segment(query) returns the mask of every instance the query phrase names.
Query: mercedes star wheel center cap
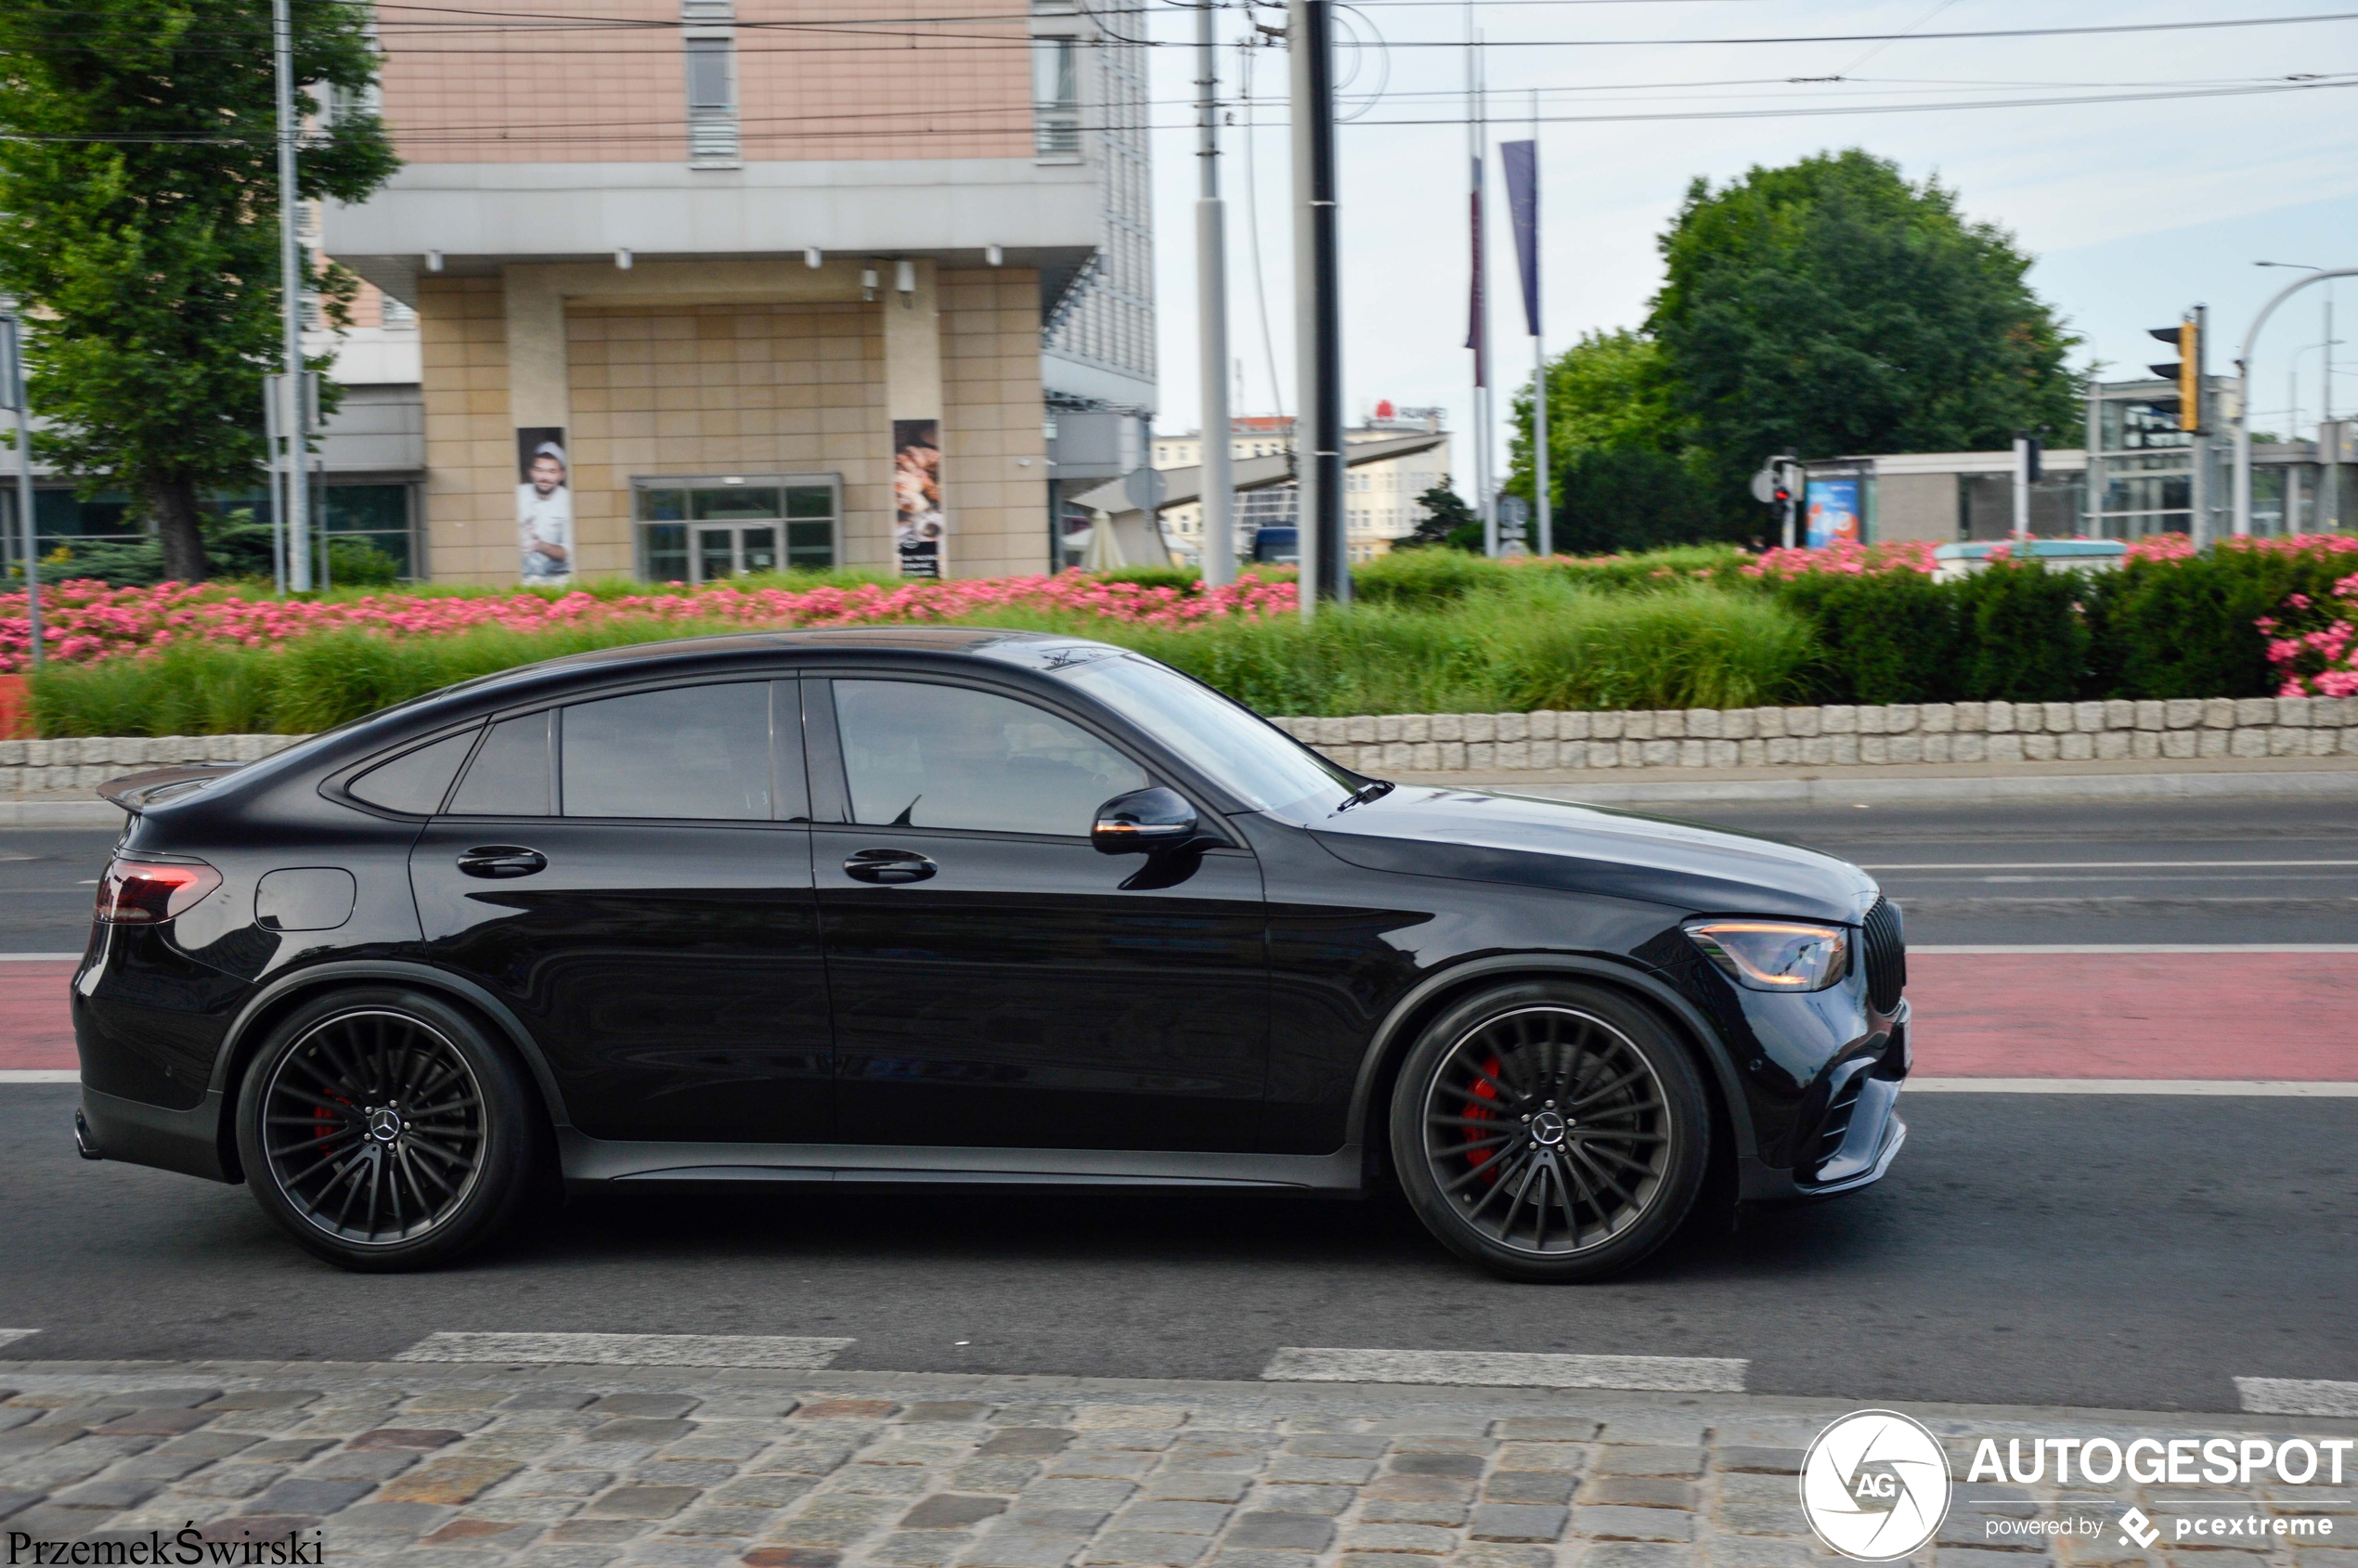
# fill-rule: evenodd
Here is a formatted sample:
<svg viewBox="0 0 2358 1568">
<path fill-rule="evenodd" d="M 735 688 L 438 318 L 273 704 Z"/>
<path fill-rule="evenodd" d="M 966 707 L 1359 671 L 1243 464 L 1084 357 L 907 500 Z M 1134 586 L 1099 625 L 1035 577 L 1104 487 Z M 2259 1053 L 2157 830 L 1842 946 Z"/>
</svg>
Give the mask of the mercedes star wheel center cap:
<svg viewBox="0 0 2358 1568">
<path fill-rule="evenodd" d="M 1553 1110 L 1543 1110 L 1533 1117 L 1530 1129 L 1532 1139 L 1544 1146 L 1559 1146 L 1565 1137 L 1567 1121 L 1561 1114 Z"/>
<path fill-rule="evenodd" d="M 402 1129 L 401 1118 L 394 1108 L 372 1108 L 367 1114 L 368 1128 L 370 1135 L 381 1142 L 389 1144 L 395 1140 Z"/>
</svg>

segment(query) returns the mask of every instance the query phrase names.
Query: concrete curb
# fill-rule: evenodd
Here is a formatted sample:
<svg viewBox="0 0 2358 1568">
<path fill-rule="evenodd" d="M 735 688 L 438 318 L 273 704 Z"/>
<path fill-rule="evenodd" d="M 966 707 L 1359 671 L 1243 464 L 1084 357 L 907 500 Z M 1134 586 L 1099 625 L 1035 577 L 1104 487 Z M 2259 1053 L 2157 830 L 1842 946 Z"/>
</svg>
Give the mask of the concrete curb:
<svg viewBox="0 0 2358 1568">
<path fill-rule="evenodd" d="M 6 1386 L 27 1392 L 151 1390 L 178 1380 L 234 1390 L 276 1386 L 523 1392 L 545 1389 L 667 1392 L 818 1392 L 915 1400 L 958 1397 L 1011 1402 L 1032 1400 L 1131 1406 L 1151 1399 L 1233 1414 L 1280 1415 L 1308 1411 L 1346 1412 L 1372 1417 L 1470 1414 L 1496 1418 L 1591 1414 L 1602 1419 L 1661 1417 L 1710 1423 L 1779 1418 L 1822 1421 L 1856 1409 L 1874 1396 L 1676 1392 L 1498 1385 L 1405 1384 L 1127 1378 L 1050 1373 L 973 1373 L 612 1365 L 261 1360 L 0 1360 Z M 2003 1432 L 2009 1424 L 2074 1420 L 2186 1432 L 2194 1420 L 2217 1432 L 2268 1432 L 2339 1435 L 2353 1430 L 2349 1419 L 2235 1409 L 2161 1411 L 2088 1406 L 1908 1400 L 1907 1408 L 1927 1422 L 1970 1422 Z"/>
</svg>

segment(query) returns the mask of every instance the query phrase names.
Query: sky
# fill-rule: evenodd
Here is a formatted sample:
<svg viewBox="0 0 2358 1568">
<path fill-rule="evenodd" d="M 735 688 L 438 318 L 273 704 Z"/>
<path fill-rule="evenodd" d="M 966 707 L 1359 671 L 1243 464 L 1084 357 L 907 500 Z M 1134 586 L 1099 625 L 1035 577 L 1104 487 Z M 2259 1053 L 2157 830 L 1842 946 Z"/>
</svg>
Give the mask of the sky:
<svg viewBox="0 0 2358 1568">
<path fill-rule="evenodd" d="M 1523 328 L 1494 148 L 1528 135 L 1533 89 L 1539 90 L 1544 324 L 1554 349 L 1586 330 L 1639 325 L 1662 278 L 1656 242 L 1695 177 L 1719 184 L 1819 151 L 1858 146 L 1955 190 L 1966 215 L 2004 227 L 2035 261 L 2031 284 L 2085 340 L 2072 364 L 2101 361 L 2113 380 L 2175 355 L 2144 335 L 2197 302 L 2211 308 L 2213 371 L 2225 371 L 2260 305 L 2298 273 L 2254 266 L 2260 259 L 2358 267 L 2358 20 L 2067 36 L 1791 43 L 1720 42 L 1807 34 L 1911 34 L 2302 16 L 2335 11 L 2335 0 L 1495 0 L 1480 5 L 1363 0 L 1343 19 L 1370 43 L 1338 51 L 1347 123 L 1338 131 L 1346 416 L 1355 421 L 1380 400 L 1447 408 L 1453 430 L 1470 422 L 1471 356 L 1464 350 L 1467 274 L 1466 27 L 1482 31 L 1491 117 L 1493 336 L 1498 379 L 1529 377 L 1534 345 Z M 1231 357 L 1244 361 L 1241 412 L 1293 411 L 1286 68 L 1281 49 L 1261 48 L 1251 65 L 1252 108 L 1224 132 L 1224 194 L 1229 199 Z M 1193 11 L 1172 8 L 1148 15 L 1154 134 L 1162 431 L 1198 425 L 1195 204 Z M 2318 420 L 2322 294 L 2339 289 L 2335 408 L 2358 410 L 2358 279 L 2310 287 L 2276 313 L 2255 353 L 2255 428 L 2291 427 L 2287 369 L 2298 368 L 2300 434 Z M 1613 121 L 1595 117 L 1872 108 L 1903 103 L 1940 105 L 1912 111 Z M 2206 93 L 2129 102 L 1967 109 L 1962 101 Z M 1267 302 L 1268 343 L 1257 305 L 1247 173 L 1259 187 L 1258 273 Z M 1222 49 L 1222 97 L 1240 94 L 1239 50 Z M 1224 40 L 1246 32 L 1242 8 L 1218 13 Z M 1261 4 L 1252 19 L 1281 26 L 1283 11 Z"/>
</svg>

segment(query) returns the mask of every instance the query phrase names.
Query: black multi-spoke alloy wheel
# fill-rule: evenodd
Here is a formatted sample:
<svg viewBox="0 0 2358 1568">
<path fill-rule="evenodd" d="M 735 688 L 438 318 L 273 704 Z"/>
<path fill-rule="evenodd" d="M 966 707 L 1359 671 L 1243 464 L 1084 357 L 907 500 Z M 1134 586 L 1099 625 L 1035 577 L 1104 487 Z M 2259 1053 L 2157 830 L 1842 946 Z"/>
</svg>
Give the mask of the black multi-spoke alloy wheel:
<svg viewBox="0 0 2358 1568">
<path fill-rule="evenodd" d="M 349 1269 L 387 1272 L 426 1267 L 447 1261 L 500 1230 L 532 1192 L 542 1144 L 537 1104 L 514 1057 L 463 1012 L 427 993 L 392 988 L 346 991 L 308 1002 L 278 1025 L 243 1076 L 237 1114 L 239 1148 L 246 1178 L 266 1212 L 308 1251 Z"/>
<path fill-rule="evenodd" d="M 1646 1009 L 1607 990 L 1572 983 L 1535 982 L 1500 986 L 1456 1005 L 1426 1029 L 1402 1066 L 1392 1103 L 1391 1143 L 1401 1186 L 1426 1226 L 1458 1253 L 1509 1278 L 1562 1282 L 1599 1278 L 1636 1263 L 1667 1238 L 1692 1208 L 1707 1166 L 1710 1121 L 1701 1081 L 1690 1055 Z"/>
</svg>

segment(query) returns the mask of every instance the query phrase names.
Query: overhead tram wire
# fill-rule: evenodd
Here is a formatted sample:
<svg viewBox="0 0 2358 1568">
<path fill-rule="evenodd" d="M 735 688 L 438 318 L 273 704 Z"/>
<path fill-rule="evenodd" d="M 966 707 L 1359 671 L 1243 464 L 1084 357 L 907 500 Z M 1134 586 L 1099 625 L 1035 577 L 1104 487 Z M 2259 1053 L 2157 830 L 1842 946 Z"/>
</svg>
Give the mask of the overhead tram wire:
<svg viewBox="0 0 2358 1568">
<path fill-rule="evenodd" d="M 1758 35 L 1699 38 L 1484 39 L 1471 46 L 1494 49 L 1776 45 L 1816 44 L 1952 41 L 1982 39 L 2134 34 L 2358 20 L 2358 11 L 2257 18 L 2225 18 L 2167 22 L 2092 24 L 2058 27 L 1845 34 Z M 789 32 L 825 27 L 863 27 L 855 36 L 882 39 L 900 37 L 938 38 L 939 34 L 878 32 L 875 23 L 784 21 L 737 25 Z M 1470 45 L 1463 40 L 1387 40 L 1387 47 L 1462 49 Z M 539 26 L 511 22 L 486 25 L 484 32 L 536 32 Z M 633 31 L 674 31 L 692 24 L 667 20 L 630 25 Z M 1118 39 L 1127 46 L 1173 47 L 1173 40 Z M 598 19 L 552 15 L 546 19 L 594 26 Z M 1030 47 L 1030 33 L 1004 35 L 1012 46 Z M 962 46 L 978 46 L 983 40 L 951 39 L 946 42 Z M 890 25 L 904 28 L 912 24 L 894 19 Z"/>
<path fill-rule="evenodd" d="M 1541 123 L 1646 123 L 1778 118 L 2016 108 L 2091 106 L 2313 90 L 2358 85 L 2358 71 L 2318 81 L 2231 88 L 2077 97 L 1865 105 L 1827 105 L 1775 109 L 1540 115 Z M 754 139 L 775 141 L 924 136 L 969 137 L 1023 134 L 1029 123 L 1010 127 L 828 129 L 756 133 Z M 190 132 L 163 135 L 51 136 L 0 133 L 0 140 L 33 143 L 96 143 L 240 146 L 268 137 Z M 587 134 L 567 126 L 525 132 L 532 141 L 583 143 L 640 140 L 687 127 L 686 120 L 644 123 L 646 128 Z M 422 133 L 402 137 L 412 145 L 485 146 L 516 138 L 517 132 L 504 129 L 501 134 L 462 135 Z M 1463 116 L 1358 120 L 1354 127 L 1462 126 Z M 1187 130 L 1188 124 L 1176 122 L 1142 127 L 1152 130 Z M 1131 128 L 1083 124 L 1082 130 Z M 771 122 L 753 120 L 744 123 L 750 129 Z M 791 117 L 797 124 L 819 117 Z M 1247 121 L 1245 125 L 1281 123 Z"/>
</svg>

